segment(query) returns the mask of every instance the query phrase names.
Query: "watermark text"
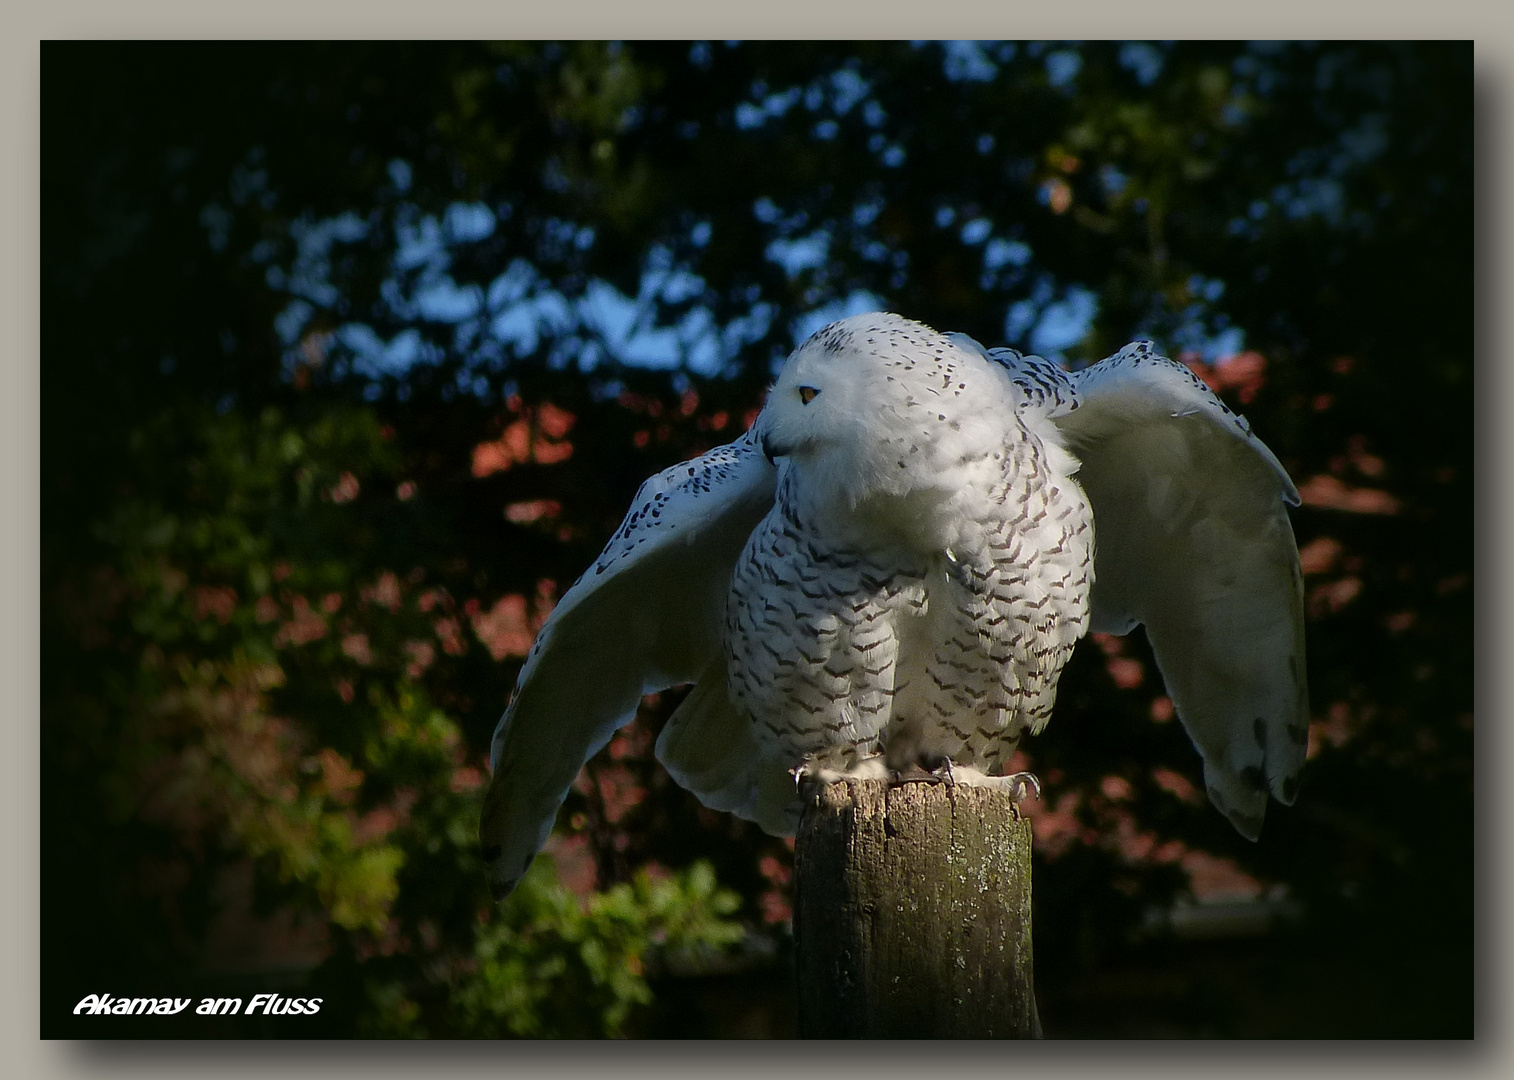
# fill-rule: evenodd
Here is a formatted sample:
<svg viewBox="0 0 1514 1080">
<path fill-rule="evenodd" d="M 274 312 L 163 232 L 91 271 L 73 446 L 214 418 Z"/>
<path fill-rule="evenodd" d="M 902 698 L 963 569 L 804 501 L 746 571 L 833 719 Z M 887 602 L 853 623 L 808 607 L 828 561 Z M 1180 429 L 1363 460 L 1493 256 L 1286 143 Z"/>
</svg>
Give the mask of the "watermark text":
<svg viewBox="0 0 1514 1080">
<path fill-rule="evenodd" d="M 287 997 L 274 993 L 258 993 L 245 1002 L 242 997 L 204 997 L 194 1010 L 194 1015 L 211 1016 L 236 1015 L 290 1016 L 317 1014 L 324 999 Z M 194 999 L 171 997 L 156 998 L 138 997 L 115 997 L 109 994 L 90 994 L 78 1002 L 72 1011 L 76 1015 L 174 1015 L 184 1012 Z"/>
</svg>

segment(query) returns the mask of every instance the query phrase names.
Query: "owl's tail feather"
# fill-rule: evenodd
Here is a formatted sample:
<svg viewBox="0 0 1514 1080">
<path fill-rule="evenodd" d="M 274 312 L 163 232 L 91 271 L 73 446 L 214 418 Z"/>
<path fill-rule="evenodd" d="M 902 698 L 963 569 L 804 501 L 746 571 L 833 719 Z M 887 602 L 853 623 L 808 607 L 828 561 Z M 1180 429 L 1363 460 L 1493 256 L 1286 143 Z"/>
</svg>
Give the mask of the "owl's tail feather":
<svg viewBox="0 0 1514 1080">
<path fill-rule="evenodd" d="M 725 660 L 722 653 L 707 667 L 690 693 L 668 721 L 655 744 L 656 755 L 677 783 L 694 793 L 705 806 L 752 820 L 770 834 L 787 837 L 795 832 L 802 803 L 797 787 L 784 764 L 765 753 L 753 736 L 751 722 L 739 714 L 726 689 Z"/>
</svg>

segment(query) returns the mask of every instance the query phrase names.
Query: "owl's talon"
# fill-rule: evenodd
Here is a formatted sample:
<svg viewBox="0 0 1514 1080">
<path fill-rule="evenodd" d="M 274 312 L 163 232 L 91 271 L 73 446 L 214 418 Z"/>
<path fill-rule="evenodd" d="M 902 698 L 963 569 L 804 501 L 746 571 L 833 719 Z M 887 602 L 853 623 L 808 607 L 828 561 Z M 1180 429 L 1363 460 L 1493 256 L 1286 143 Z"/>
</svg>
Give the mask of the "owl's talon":
<svg viewBox="0 0 1514 1080">
<path fill-rule="evenodd" d="M 920 779 L 928 778 L 951 785 L 982 787 L 1007 793 L 1013 803 L 1018 804 L 1031 794 L 1040 800 L 1042 788 L 1037 777 L 1029 772 L 1021 772 L 1003 776 L 991 776 L 971 766 L 959 765 L 947 761 L 935 770 L 924 774 Z"/>
<path fill-rule="evenodd" d="M 1041 786 L 1037 776 L 1027 771 L 990 779 L 1001 781 L 1003 785 L 993 785 L 1009 792 L 1012 802 L 1018 804 L 1024 800 L 1027 794 L 1033 793 L 1038 801 L 1041 797 Z"/>
</svg>

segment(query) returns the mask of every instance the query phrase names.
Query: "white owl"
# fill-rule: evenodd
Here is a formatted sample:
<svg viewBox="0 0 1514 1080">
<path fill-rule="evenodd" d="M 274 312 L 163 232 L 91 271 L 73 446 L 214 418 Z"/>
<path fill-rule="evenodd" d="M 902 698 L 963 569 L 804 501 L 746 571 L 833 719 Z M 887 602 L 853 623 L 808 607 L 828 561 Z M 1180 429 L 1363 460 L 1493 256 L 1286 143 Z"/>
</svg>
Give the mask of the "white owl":
<svg viewBox="0 0 1514 1080">
<path fill-rule="evenodd" d="M 1196 376 L 1139 341 L 1079 373 L 885 313 L 851 317 L 820 330 L 790 355 L 752 429 L 744 437 L 649 479 L 600 558 L 562 598 L 533 647 L 494 739 L 481 836 L 494 894 L 507 894 L 543 845 L 578 769 L 634 714 L 642 694 L 689 681 L 695 686 L 662 730 L 655 751 L 669 773 L 710 807 L 738 814 L 781 836 L 795 831 L 801 801 L 794 778 L 946 776 L 1019 788 L 1023 777 L 996 778 L 1023 731 L 1040 732 L 1051 713 L 1059 672 L 1087 629 L 1122 634 L 1143 623 L 1177 714 L 1203 758 L 1208 797 L 1246 837 L 1258 837 L 1268 796 L 1292 803 L 1307 739 L 1301 573 L 1285 505 L 1298 495 L 1278 460 Z"/>
</svg>

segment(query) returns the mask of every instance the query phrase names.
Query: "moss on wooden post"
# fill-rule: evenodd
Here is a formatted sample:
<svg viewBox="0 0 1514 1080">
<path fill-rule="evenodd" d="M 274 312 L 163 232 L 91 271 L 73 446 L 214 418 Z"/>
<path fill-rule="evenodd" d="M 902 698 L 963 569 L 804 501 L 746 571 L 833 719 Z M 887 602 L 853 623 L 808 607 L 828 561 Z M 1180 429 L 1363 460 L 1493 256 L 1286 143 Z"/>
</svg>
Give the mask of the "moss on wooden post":
<svg viewBox="0 0 1514 1080">
<path fill-rule="evenodd" d="M 801 1034 L 807 1037 L 876 1037 L 1033 1038 L 1041 1035 L 1034 999 L 1031 936 L 1031 831 L 1005 793 L 983 788 L 922 783 L 889 785 L 879 780 L 821 785 L 806 805 L 797 835 L 795 920 Z"/>
</svg>

